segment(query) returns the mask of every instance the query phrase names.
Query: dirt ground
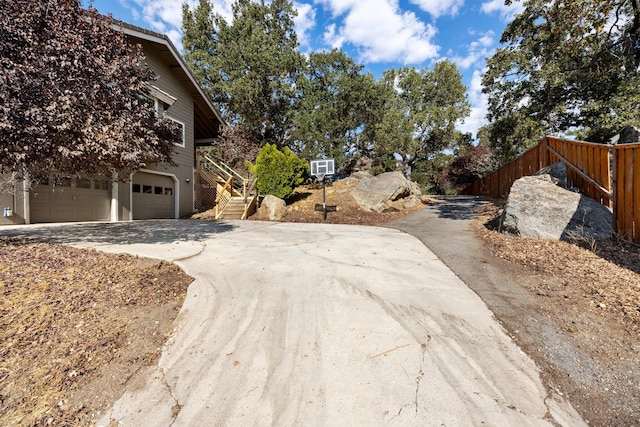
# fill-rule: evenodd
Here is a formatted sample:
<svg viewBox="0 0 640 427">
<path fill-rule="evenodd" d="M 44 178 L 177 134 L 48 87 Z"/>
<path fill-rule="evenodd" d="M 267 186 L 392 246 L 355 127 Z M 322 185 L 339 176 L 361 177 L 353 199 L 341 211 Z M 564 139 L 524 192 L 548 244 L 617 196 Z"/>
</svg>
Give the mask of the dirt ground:
<svg viewBox="0 0 640 427">
<path fill-rule="evenodd" d="M 566 242 L 526 239 L 504 235 L 491 229 L 490 225 L 500 206 L 496 203 L 488 206 L 473 223 L 474 229 L 487 245 L 494 257 L 506 262 L 518 280 L 518 285 L 527 291 L 537 313 L 523 313 L 524 319 L 499 319 L 512 336 L 540 366 L 545 383 L 550 388 L 564 394 L 588 423 L 595 426 L 640 426 L 640 247 L 615 239 Z M 531 337 L 531 331 L 554 331 L 555 327 L 542 326 L 527 327 L 527 320 L 559 325 L 559 331 Z"/>
<path fill-rule="evenodd" d="M 44 425 L 91 425 L 123 392 L 127 384 L 145 367 L 157 363 L 163 344 L 169 334 L 191 278 L 169 263 L 124 255 L 114 255 L 39 242 L 9 240 L 0 238 L 0 422 L 1 426 Z M 475 223 L 475 228 L 496 258 L 507 261 L 523 278 L 523 286 L 543 302 L 540 306 L 547 318 L 564 325 L 563 333 L 579 344 L 580 353 L 566 360 L 566 366 L 546 363 L 546 337 L 540 335 L 537 346 L 525 348 L 542 369 L 546 385 L 568 395 L 575 407 L 592 426 L 640 426 L 640 248 L 616 241 L 570 243 L 526 240 L 502 235 L 484 226 L 499 207 L 489 206 Z M 306 186 L 298 189 L 284 221 L 382 225 L 419 209 L 382 214 L 364 212 L 356 207 L 349 195 L 350 186 L 339 182 L 326 188 L 327 204 L 336 207 L 325 219 L 315 205 L 322 203 L 322 187 Z M 436 202 L 425 197 L 424 203 Z M 577 378 L 566 378 L 577 372 Z"/>
<path fill-rule="evenodd" d="M 327 206 L 327 216 L 325 220 L 322 208 L 323 198 L 323 189 L 321 184 L 311 184 L 298 187 L 289 201 L 286 216 L 280 221 L 289 222 L 320 223 L 343 224 L 380 225 L 385 224 L 420 209 L 422 206 L 402 211 L 380 213 L 363 211 L 357 204 L 350 195 L 351 190 L 360 182 L 356 180 L 349 183 L 342 180 L 326 185 L 324 198 Z M 433 200 L 427 197 L 423 197 L 424 203 Z"/>
<path fill-rule="evenodd" d="M 57 426 L 91 425 L 100 413 L 109 408 L 123 393 L 126 385 L 143 368 L 157 363 L 163 343 L 172 331 L 172 324 L 184 299 L 187 287 L 192 280 L 176 266 L 165 262 L 125 255 L 114 255 L 40 242 L 10 240 L 0 238 L 0 426 L 52 425 Z"/>
</svg>

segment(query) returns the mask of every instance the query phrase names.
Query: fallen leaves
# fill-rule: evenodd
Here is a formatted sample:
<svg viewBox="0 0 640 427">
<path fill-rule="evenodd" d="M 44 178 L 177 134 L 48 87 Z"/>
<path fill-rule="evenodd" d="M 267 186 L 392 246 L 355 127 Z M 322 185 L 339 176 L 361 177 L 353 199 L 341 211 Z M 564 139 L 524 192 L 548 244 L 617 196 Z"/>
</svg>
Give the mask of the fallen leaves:
<svg viewBox="0 0 640 427">
<path fill-rule="evenodd" d="M 582 301 L 584 309 L 595 308 L 606 309 L 640 333 L 640 265 L 640 248 L 629 243 L 611 239 L 599 241 L 597 245 L 597 253 L 572 243 L 561 241 L 527 239 L 505 235 L 479 226 L 478 230 L 493 252 L 500 257 L 540 275 L 551 276 L 562 282 L 564 286 L 554 290 L 554 296 L 562 296 L 563 300 L 568 292 Z M 539 288 L 544 283 L 532 282 L 528 285 L 549 296 L 549 290 Z"/>
<path fill-rule="evenodd" d="M 133 336 L 139 315 L 163 307 L 158 316 L 176 315 L 191 279 L 175 265 L 126 255 L 112 255 L 89 250 L 29 241 L 18 241 L 0 238 L 0 379 L 0 425 L 69 424 L 87 424 L 91 411 L 86 401 L 69 404 L 74 394 L 101 375 L 101 370 L 121 357 L 133 360 L 127 349 L 135 342 L 144 342 L 147 348 L 134 350 L 139 354 L 135 363 L 146 364 L 154 362 L 168 331 L 148 331 L 149 338 Z"/>
</svg>

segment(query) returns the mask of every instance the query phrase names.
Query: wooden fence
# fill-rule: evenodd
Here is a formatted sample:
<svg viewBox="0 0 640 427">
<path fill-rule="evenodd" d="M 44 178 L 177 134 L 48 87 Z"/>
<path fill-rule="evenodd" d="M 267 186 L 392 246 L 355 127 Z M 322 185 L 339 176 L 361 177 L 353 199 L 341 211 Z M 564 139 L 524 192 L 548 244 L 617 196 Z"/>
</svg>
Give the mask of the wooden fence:
<svg viewBox="0 0 640 427">
<path fill-rule="evenodd" d="M 518 179 L 524 176 L 529 176 L 534 174 L 543 167 L 549 164 L 546 145 L 542 145 L 544 141 L 538 145 L 530 149 L 516 159 L 508 163 L 497 170 L 481 179 L 476 181 L 461 191 L 461 194 L 498 198 L 502 198 L 507 196 L 512 184 Z"/>
<path fill-rule="evenodd" d="M 464 189 L 461 194 L 499 198 L 506 197 L 514 181 L 524 176 L 532 175 L 544 167 L 559 161 L 568 166 L 568 185 L 579 189 L 581 193 L 613 209 L 613 222 L 614 232 L 625 239 L 640 243 L 640 144 L 609 145 L 567 140 L 545 136 L 538 145 L 532 148 L 516 159 Z"/>
<path fill-rule="evenodd" d="M 546 136 L 541 143 L 549 153 L 548 160 L 548 165 L 560 161 L 567 165 L 567 183 L 569 187 L 579 188 L 580 193 L 595 200 L 608 207 L 612 207 L 613 197 L 611 190 L 611 157 L 614 146 L 594 143 L 565 140 Z"/>
<path fill-rule="evenodd" d="M 612 184 L 614 197 L 613 198 L 613 217 L 614 231 L 625 239 L 640 243 L 640 144 L 624 144 L 615 146 L 613 152 L 613 159 Z"/>
</svg>

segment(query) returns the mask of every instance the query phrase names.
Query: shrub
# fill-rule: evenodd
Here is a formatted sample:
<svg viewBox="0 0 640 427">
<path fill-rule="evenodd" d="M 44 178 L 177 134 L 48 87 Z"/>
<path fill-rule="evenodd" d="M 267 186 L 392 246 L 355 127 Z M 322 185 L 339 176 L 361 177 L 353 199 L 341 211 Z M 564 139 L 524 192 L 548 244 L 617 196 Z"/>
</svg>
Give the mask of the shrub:
<svg viewBox="0 0 640 427">
<path fill-rule="evenodd" d="M 309 166 L 306 160 L 298 158 L 288 147 L 285 147 L 284 152 L 278 150 L 276 146 L 271 144 L 266 144 L 258 154 L 255 165 L 250 165 L 250 170 L 255 175 L 257 182 L 256 186 L 259 193 L 263 195 L 273 195 L 282 199 L 286 199 L 292 194 L 295 187 L 303 183 L 309 172 Z"/>
</svg>

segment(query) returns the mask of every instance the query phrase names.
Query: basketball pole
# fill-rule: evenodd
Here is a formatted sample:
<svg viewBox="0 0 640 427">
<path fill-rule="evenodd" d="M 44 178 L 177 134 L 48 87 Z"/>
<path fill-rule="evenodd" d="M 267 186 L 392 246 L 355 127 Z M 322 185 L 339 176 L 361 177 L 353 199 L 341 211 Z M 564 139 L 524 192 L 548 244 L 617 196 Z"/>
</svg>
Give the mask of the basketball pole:
<svg viewBox="0 0 640 427">
<path fill-rule="evenodd" d="M 324 175 L 322 180 L 323 184 L 323 220 L 326 220 L 327 216 L 326 203 L 326 184 L 325 177 Z"/>
</svg>

